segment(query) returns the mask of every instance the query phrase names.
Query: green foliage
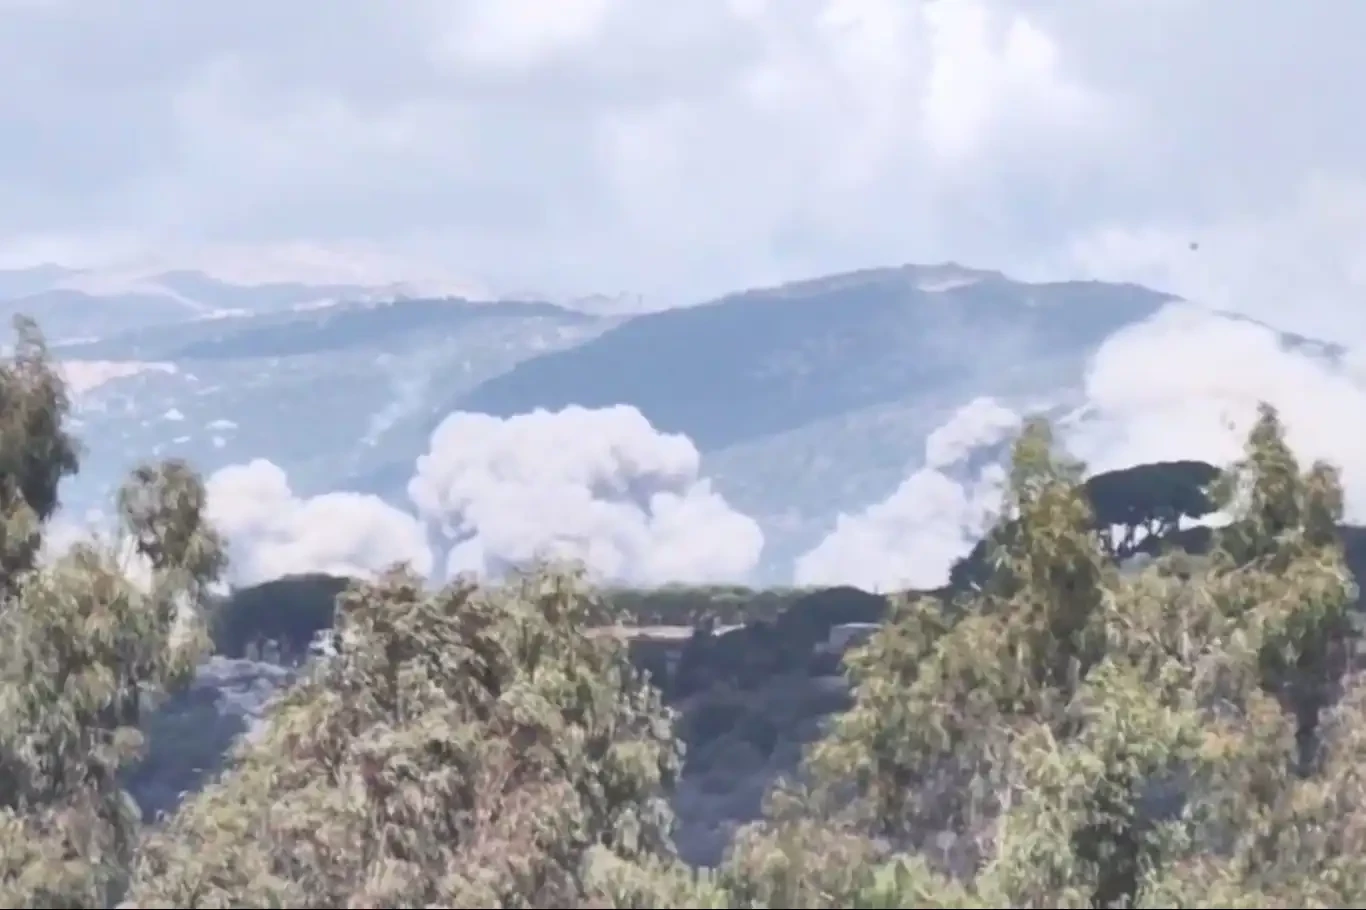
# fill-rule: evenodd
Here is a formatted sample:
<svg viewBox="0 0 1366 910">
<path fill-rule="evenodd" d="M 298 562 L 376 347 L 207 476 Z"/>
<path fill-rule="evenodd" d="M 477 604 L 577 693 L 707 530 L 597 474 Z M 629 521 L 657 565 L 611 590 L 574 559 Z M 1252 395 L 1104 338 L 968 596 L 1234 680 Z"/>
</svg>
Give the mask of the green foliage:
<svg viewBox="0 0 1366 910">
<path fill-rule="evenodd" d="M 0 519 L 0 595 L 11 596 L 23 573 L 30 569 L 41 547 L 43 526 L 57 509 L 59 483 L 78 470 L 79 446 L 63 427 L 71 405 L 61 376 L 52 368 L 41 333 L 33 322 L 20 316 L 13 321 L 16 338 L 13 354 L 0 365 Z"/>
<path fill-rule="evenodd" d="M 245 657 L 253 644 L 274 640 L 286 654 L 303 655 L 318 633 L 333 627 L 336 599 L 352 580 L 320 573 L 285 577 L 236 589 L 216 604 L 211 625 L 215 652 L 231 657 Z M 753 589 L 741 586 L 705 586 L 667 585 L 657 588 L 606 588 L 600 595 L 614 606 L 610 614 L 629 627 L 702 626 L 728 626 L 773 620 L 814 592 L 797 588 Z"/>
<path fill-rule="evenodd" d="M 725 585 L 665 585 L 657 588 L 608 588 L 602 595 L 614 603 L 625 623 L 636 626 L 700 626 L 708 623 L 721 626 L 738 625 L 751 622 L 774 620 L 798 600 L 812 592 L 808 588 L 774 588 L 758 590 L 743 586 Z"/>
<path fill-rule="evenodd" d="M 970 585 L 885 599 L 847 590 L 758 593 L 740 588 L 594 592 L 578 571 L 544 565 L 495 585 L 460 581 L 434 591 L 401 568 L 365 584 L 311 575 L 235 592 L 215 614 L 214 631 L 225 651 L 271 636 L 295 651 L 334 621 L 338 654 L 312 662 L 272 708 L 261 736 L 239 742 L 227 771 L 150 830 L 119 784 L 139 755 L 145 708 L 186 680 L 208 647 L 201 606 L 224 564 L 222 540 L 204 520 L 205 488 L 183 462 L 138 467 L 118 494 L 119 533 L 36 564 L 60 480 L 76 470 L 76 445 L 62 430 L 67 396 L 31 323 L 20 323 L 17 353 L 0 371 L 0 904 L 16 907 L 992 908 L 1341 907 L 1366 905 L 1366 679 L 1353 670 L 1358 647 L 1351 611 L 1358 595 L 1341 541 L 1342 482 L 1329 464 L 1299 465 L 1274 409 L 1262 407 L 1240 460 L 1222 472 L 1193 461 L 1146 466 L 1082 481 L 1083 467 L 1060 451 L 1046 422 L 1030 421 L 1016 443 L 999 520 L 977 552 Z M 770 792 L 762 819 L 739 830 L 718 870 L 690 870 L 675 856 L 669 795 L 684 769 L 674 714 L 624 650 L 621 625 L 695 625 L 693 669 L 727 694 L 694 708 L 685 731 L 706 747 L 690 764 L 720 774 L 730 748 L 766 755 L 806 695 L 756 706 L 750 691 L 798 677 L 835 622 L 879 620 L 882 627 L 844 660 L 853 700 L 807 751 L 799 776 Z M 1112 523 L 1168 536 L 1179 518 L 1217 510 L 1230 518 L 1196 554 L 1169 549 L 1140 571 L 1119 571 L 1137 539 L 1106 537 Z M 714 637 L 711 628 L 736 619 L 748 628 Z"/>
<path fill-rule="evenodd" d="M 1216 506 L 1209 489 L 1218 483 L 1220 472 L 1214 466 L 1198 461 L 1175 461 L 1144 464 L 1092 476 L 1085 483 L 1086 495 L 1094 510 L 1096 523 L 1110 552 L 1120 560 L 1137 551 L 1144 542 L 1163 539 L 1176 529 L 1180 518 L 1201 519 L 1215 511 Z"/>
<path fill-rule="evenodd" d="M 798 787 L 781 787 L 769 796 L 764 820 L 739 830 L 717 877 L 727 894 L 732 908 L 831 908 L 852 906 L 854 900 L 876 884 L 875 871 L 888 855 L 884 845 L 845 823 L 811 812 L 814 795 Z"/>
<path fill-rule="evenodd" d="M 207 494 L 200 477 L 183 461 L 173 459 L 154 464 L 144 464 L 134 469 L 117 494 L 118 513 L 134 553 L 146 560 L 155 574 L 173 574 L 199 601 L 205 594 L 204 583 L 217 579 L 227 564 L 223 540 L 206 520 Z"/>
<path fill-rule="evenodd" d="M 1009 497 L 991 557 L 996 569 L 983 591 L 954 618 L 931 598 L 902 599 L 883 632 L 849 658 L 848 671 L 855 688 L 855 704 L 811 755 L 814 773 L 838 790 L 852 783 L 864 797 L 878 833 L 903 840 L 948 824 L 960 833 L 977 825 L 982 813 L 992 811 L 995 789 L 986 778 L 979 794 L 970 785 L 1002 764 L 1004 752 L 1023 721 L 1042 717 L 1055 727 L 1082 677 L 1097 660 L 1102 637 L 1104 556 L 1090 531 L 1091 511 L 1079 488 L 1080 467 L 1056 458 L 1047 425 L 1029 424 L 1015 449 Z"/>
<path fill-rule="evenodd" d="M 198 477 L 181 464 L 148 465 L 135 471 L 119 493 L 120 531 L 113 540 L 80 542 L 46 566 L 35 565 L 45 521 L 55 512 L 57 482 L 76 470 L 75 445 L 61 428 L 68 404 L 62 381 L 47 360 L 40 335 L 31 323 L 19 322 L 17 354 L 0 371 L 0 504 L 5 535 L 0 551 L 5 584 L 0 589 L 0 903 L 13 907 L 110 907 L 124 885 L 138 837 L 139 813 L 119 785 L 119 772 L 138 757 L 142 743 L 138 728 L 146 701 L 184 681 L 202 655 L 206 641 L 197 611 L 198 600 L 223 565 L 220 540 L 201 520 L 204 492 Z M 147 571 L 141 585 L 130 579 L 130 558 L 143 560 Z"/>
<path fill-rule="evenodd" d="M 1216 511 L 1217 503 L 1213 490 L 1220 487 L 1221 472 L 1213 466 L 1200 461 L 1175 461 L 1144 464 L 1094 475 L 1084 482 L 1083 493 L 1092 510 L 1092 528 L 1109 556 L 1121 561 L 1142 551 L 1155 556 L 1178 535 L 1180 519 L 1201 519 Z M 980 584 L 993 573 L 988 557 L 993 541 L 1011 530 L 1008 522 L 975 546 L 969 554 L 955 563 L 950 572 L 950 587 L 960 591 Z"/>
<path fill-rule="evenodd" d="M 1273 410 L 1264 407 L 1242 458 L 1213 492 L 1233 519 L 1204 558 L 1171 552 L 1140 573 L 1119 573 L 1098 544 L 1078 467 L 1054 451 L 1046 426 L 1031 424 L 1018 442 L 1002 519 L 989 541 L 991 575 L 952 604 L 925 597 L 900 599 L 883 629 L 846 661 L 855 689 L 854 705 L 807 757 L 816 790 L 805 816 L 772 818 L 741 837 L 727 864 L 752 894 L 792 897 L 791 868 L 820 880 L 823 847 L 792 847 L 804 825 L 850 826 L 892 854 L 873 863 L 871 879 L 825 896 L 823 906 L 876 907 L 1343 907 L 1366 902 L 1366 810 L 1360 783 L 1366 688 L 1345 673 L 1356 645 L 1346 614 L 1357 594 L 1336 539 L 1342 494 L 1335 472 L 1321 464 L 1300 470 Z"/>
<path fill-rule="evenodd" d="M 261 584 L 234 589 L 216 605 L 212 613 L 211 632 L 215 652 L 230 657 L 245 657 L 253 645 L 274 640 L 286 654 L 303 655 L 318 633 L 333 627 L 337 599 L 351 583 L 351 579 L 319 573 L 281 577 Z"/>
<path fill-rule="evenodd" d="M 616 618 L 576 574 L 541 570 L 500 586 L 479 587 L 460 582 L 431 593 L 403 572 L 349 591 L 339 605 L 340 656 L 315 665 L 312 674 L 281 701 L 261 739 L 245 745 L 224 778 L 188 802 L 142 852 L 128 906 L 216 906 L 239 905 L 306 907 L 504 906 L 515 907 L 578 906 L 591 899 L 588 868 L 604 849 L 620 862 L 670 863 L 672 818 L 665 796 L 681 765 L 670 714 L 629 663 L 616 637 L 590 634 Z"/>
</svg>

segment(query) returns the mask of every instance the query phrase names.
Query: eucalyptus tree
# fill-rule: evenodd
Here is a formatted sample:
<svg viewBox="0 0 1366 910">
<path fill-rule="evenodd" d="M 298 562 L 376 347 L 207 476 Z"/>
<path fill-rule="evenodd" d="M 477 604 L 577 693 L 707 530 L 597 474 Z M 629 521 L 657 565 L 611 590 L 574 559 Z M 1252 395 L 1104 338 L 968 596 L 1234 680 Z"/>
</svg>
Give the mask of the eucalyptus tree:
<svg viewBox="0 0 1366 910">
<path fill-rule="evenodd" d="M 44 564 L 39 561 L 48 524 L 58 509 L 59 482 L 77 471 L 79 447 L 65 429 L 70 403 L 65 384 L 33 322 L 18 320 L 14 351 L 0 369 L 0 904 L 17 907 L 108 907 L 123 890 L 139 837 L 140 813 L 119 784 L 119 772 L 141 753 L 140 719 L 144 704 L 187 680 L 207 644 L 198 607 L 223 566 L 223 543 L 203 518 L 204 488 L 197 475 L 182 463 L 147 464 L 134 471 L 118 493 L 119 527 L 111 538 L 82 540 Z"/>
</svg>

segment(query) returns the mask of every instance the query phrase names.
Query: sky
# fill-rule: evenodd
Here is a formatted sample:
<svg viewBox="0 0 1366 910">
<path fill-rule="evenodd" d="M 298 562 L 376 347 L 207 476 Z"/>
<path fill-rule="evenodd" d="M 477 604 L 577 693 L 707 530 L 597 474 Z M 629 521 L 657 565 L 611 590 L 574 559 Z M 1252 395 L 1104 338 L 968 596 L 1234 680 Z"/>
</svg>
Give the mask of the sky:
<svg viewBox="0 0 1366 910">
<path fill-rule="evenodd" d="M 141 0 L 0 0 L 0 264 L 200 266 L 228 277 L 445 281 L 498 294 L 637 294 L 650 306 L 687 304 L 730 290 L 867 266 L 952 260 L 1027 278 L 1133 280 L 1351 348 L 1366 343 L 1366 104 L 1361 97 L 1360 35 L 1366 34 L 1366 4 L 1354 0 L 740 0 L 304 0 L 223 4 Z M 1278 399 L 1313 450 L 1360 461 L 1361 493 L 1366 498 L 1366 455 L 1340 410 L 1361 399 L 1361 372 L 1328 375 L 1282 353 L 1255 328 L 1190 323 L 1178 312 L 1108 344 L 1089 374 L 1087 393 L 1111 418 L 1077 427 L 1071 442 L 1099 464 L 1190 450 L 1190 433 L 1212 433 L 1205 451 L 1234 453 L 1221 426 L 1229 387 L 1245 405 L 1256 390 Z M 806 563 L 812 579 L 849 571 L 838 552 L 869 552 L 873 533 L 893 560 L 925 514 L 961 510 L 985 494 L 949 478 L 927 449 L 925 468 L 885 501 L 851 513 Z M 750 554 L 753 528 L 716 510 L 715 497 L 676 442 L 655 440 L 650 451 L 675 471 L 661 489 L 690 506 L 678 515 L 716 515 Z M 1178 357 L 1200 364 L 1159 402 L 1129 400 L 1127 378 Z M 607 562 L 670 532 L 660 523 L 591 512 L 614 529 Z M 427 464 L 427 503 L 471 502 L 468 480 L 494 460 L 454 477 Z M 291 503 L 287 480 L 259 464 L 236 479 Z M 503 455 L 519 433 L 483 426 Z M 618 415 L 621 439 L 645 433 L 631 415 Z M 984 433 L 1000 435 L 1000 412 L 986 402 Z M 562 439 L 565 417 L 535 438 Z M 1329 392 L 1353 397 L 1315 410 Z M 731 565 L 717 555 L 704 577 Z"/>
<path fill-rule="evenodd" d="M 179 3 L 172 0 L 0 0 L 0 129 L 0 263 L 54 259 L 73 266 L 150 258 L 233 270 L 307 273 L 363 269 L 382 279 L 447 279 L 505 292 L 640 294 L 656 305 L 686 302 L 727 290 L 861 266 L 955 260 L 1018 274 L 1138 278 L 1266 314 L 1293 304 L 1304 327 L 1334 325 L 1328 314 L 1366 281 L 1366 121 L 1361 115 L 1357 38 L 1366 31 L 1366 6 L 1354 0 L 1243 0 L 996 0 L 454 0 Z"/>
</svg>

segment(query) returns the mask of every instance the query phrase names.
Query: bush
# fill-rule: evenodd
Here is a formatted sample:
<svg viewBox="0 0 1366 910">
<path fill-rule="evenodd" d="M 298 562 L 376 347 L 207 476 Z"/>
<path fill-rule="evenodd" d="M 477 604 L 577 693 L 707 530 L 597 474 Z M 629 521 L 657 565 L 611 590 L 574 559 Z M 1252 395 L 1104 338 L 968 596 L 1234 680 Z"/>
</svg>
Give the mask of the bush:
<svg viewBox="0 0 1366 910">
<path fill-rule="evenodd" d="M 604 597 L 612 601 L 627 624 L 638 626 L 698 626 L 708 622 L 717 626 L 729 626 L 774 619 L 808 592 L 808 589 L 792 588 L 754 589 L 743 586 L 704 586 L 666 585 L 651 589 L 629 588 L 609 588 L 604 593 Z"/>
<path fill-rule="evenodd" d="M 211 619 L 210 633 L 216 653 L 233 658 L 246 657 L 251 646 L 274 640 L 285 655 L 299 656 L 307 653 L 308 647 L 318 633 L 333 626 L 337 598 L 351 583 L 350 579 L 324 574 L 303 574 L 285 577 L 254 586 L 235 589 L 215 606 Z"/>
</svg>

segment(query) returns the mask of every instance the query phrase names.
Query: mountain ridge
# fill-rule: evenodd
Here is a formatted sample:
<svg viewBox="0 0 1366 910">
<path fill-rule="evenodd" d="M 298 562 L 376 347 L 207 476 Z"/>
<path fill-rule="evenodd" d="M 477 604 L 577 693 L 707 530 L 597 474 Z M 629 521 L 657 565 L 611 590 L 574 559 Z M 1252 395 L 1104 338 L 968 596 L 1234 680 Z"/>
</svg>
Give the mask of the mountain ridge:
<svg viewBox="0 0 1366 910">
<path fill-rule="evenodd" d="M 1040 410 L 1061 419 L 1081 412 L 1083 386 L 1096 354 L 1120 332 L 1145 323 L 1172 305 L 1192 307 L 1175 295 L 1134 285 L 1092 281 L 1026 282 L 986 269 L 943 263 L 857 270 L 739 291 L 684 307 L 626 315 L 591 313 L 548 301 L 447 298 L 358 299 L 317 307 L 277 307 L 278 296 L 250 312 L 205 319 L 126 318 L 99 340 L 57 340 L 53 351 L 68 364 L 92 363 L 102 368 L 78 397 L 76 420 L 93 445 L 90 470 L 67 495 L 75 514 L 105 504 L 122 470 L 145 454 L 186 457 L 206 473 L 262 457 L 281 467 L 299 498 L 343 490 L 376 495 L 409 512 L 408 482 L 436 427 L 454 411 L 481 413 L 506 422 L 535 411 L 630 406 L 659 434 L 682 433 L 698 453 L 701 474 L 728 503 L 760 524 L 766 542 L 758 582 L 775 581 L 847 516 L 885 500 L 918 471 L 931 469 L 956 482 L 971 482 L 1000 455 L 1000 441 L 969 444 L 959 462 L 932 466 L 927 442 L 977 400 L 1014 415 Z M 1280 343 L 1322 360 L 1341 355 L 1327 342 L 1280 334 Z M 137 309 L 140 297 L 105 304 Z M 0 289 L 14 286 L 13 273 L 0 273 Z"/>
</svg>

